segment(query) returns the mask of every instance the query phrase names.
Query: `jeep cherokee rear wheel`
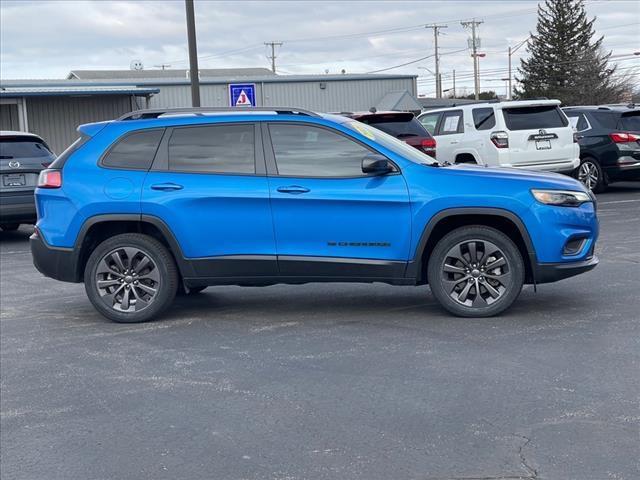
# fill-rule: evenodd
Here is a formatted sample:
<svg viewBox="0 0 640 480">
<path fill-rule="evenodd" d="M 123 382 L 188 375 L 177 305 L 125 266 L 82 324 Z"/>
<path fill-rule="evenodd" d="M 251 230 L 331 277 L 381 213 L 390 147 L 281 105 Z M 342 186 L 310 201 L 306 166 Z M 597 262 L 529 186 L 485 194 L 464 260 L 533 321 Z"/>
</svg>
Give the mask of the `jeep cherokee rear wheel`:
<svg viewBox="0 0 640 480">
<path fill-rule="evenodd" d="M 492 228 L 480 226 L 470 226 L 456 229 L 443 237 L 437 244 L 430 258 L 427 272 L 429 285 L 434 295 L 445 309 L 457 316 L 468 317 L 486 317 L 496 315 L 507 309 L 518 297 L 524 281 L 524 265 L 520 252 L 512 240 L 502 233 Z"/>
<path fill-rule="evenodd" d="M 134 323 L 147 321 L 159 314 L 169 306 L 175 297 L 178 284 L 178 273 L 172 256 L 160 242 L 149 236 L 138 234 L 121 234 L 105 241 L 96 248 L 88 259 L 84 273 L 85 289 L 90 300 L 96 309 L 108 319 L 123 323 Z"/>
</svg>

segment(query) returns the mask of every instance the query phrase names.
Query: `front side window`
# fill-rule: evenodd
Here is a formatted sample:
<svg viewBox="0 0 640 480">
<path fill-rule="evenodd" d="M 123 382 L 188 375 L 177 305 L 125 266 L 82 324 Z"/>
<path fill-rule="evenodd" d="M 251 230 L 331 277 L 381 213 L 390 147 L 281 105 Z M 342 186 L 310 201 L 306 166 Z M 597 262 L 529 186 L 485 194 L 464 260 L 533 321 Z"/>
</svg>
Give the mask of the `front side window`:
<svg viewBox="0 0 640 480">
<path fill-rule="evenodd" d="M 552 105 L 550 106 L 537 106 L 525 107 L 507 108 L 503 109 L 503 113 L 507 129 L 512 131 L 521 130 L 528 130 L 567 127 L 568 121 L 557 106 Z"/>
<path fill-rule="evenodd" d="M 477 108 L 472 110 L 472 114 L 475 128 L 477 130 L 488 130 L 493 128 L 496 124 L 495 120 L 495 116 L 493 108 Z"/>
<path fill-rule="evenodd" d="M 270 124 L 269 129 L 279 175 L 303 177 L 350 177 L 363 176 L 362 167 L 362 159 L 372 152 L 358 143 L 342 135 L 323 128 L 308 125 Z"/>
<path fill-rule="evenodd" d="M 441 114 L 439 113 L 434 113 L 432 114 L 427 114 L 419 118 L 419 120 L 427 131 L 434 136 L 437 124 Z"/>
<path fill-rule="evenodd" d="M 102 161 L 103 166 L 114 168 L 148 170 L 151 166 L 156 152 L 163 134 L 163 129 L 151 130 L 135 132 L 126 136 L 117 142 L 109 151 Z"/>
<path fill-rule="evenodd" d="M 439 134 L 443 135 L 459 133 L 463 133 L 462 118 L 463 116 L 461 111 L 457 111 L 453 112 L 445 112 L 439 128 Z"/>
<path fill-rule="evenodd" d="M 215 125 L 175 128 L 168 143 L 168 158 L 169 170 L 185 172 L 242 174 L 255 174 L 255 129 L 253 124 L 234 124 L 232 125 Z"/>
</svg>

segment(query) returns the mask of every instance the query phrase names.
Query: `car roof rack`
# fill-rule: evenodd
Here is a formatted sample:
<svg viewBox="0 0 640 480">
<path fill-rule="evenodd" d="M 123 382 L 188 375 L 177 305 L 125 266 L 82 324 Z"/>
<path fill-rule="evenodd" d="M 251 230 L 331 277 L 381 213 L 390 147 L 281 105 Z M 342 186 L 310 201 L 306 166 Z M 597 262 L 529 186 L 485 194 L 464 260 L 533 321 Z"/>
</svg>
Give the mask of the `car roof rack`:
<svg viewBox="0 0 640 480">
<path fill-rule="evenodd" d="M 154 109 L 145 109 L 133 111 L 123 115 L 117 119 L 119 121 L 145 119 L 154 119 L 164 115 L 183 114 L 192 114 L 202 116 L 208 113 L 241 112 L 253 113 L 254 112 L 275 112 L 276 114 L 301 115 L 315 117 L 321 117 L 318 113 L 299 108 L 285 107 L 195 107 L 191 108 L 176 108 Z"/>
</svg>

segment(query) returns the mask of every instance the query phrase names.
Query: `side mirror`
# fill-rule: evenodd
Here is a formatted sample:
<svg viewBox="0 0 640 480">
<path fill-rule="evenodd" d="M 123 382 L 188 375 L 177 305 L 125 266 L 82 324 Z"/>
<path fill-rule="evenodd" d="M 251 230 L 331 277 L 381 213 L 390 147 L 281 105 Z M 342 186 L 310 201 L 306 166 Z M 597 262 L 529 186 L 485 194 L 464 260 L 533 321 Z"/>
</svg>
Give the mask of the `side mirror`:
<svg viewBox="0 0 640 480">
<path fill-rule="evenodd" d="M 388 173 L 393 171 L 393 166 L 386 157 L 376 154 L 371 154 L 364 157 L 361 164 L 362 172 L 364 173 L 376 175 L 384 175 Z"/>
</svg>

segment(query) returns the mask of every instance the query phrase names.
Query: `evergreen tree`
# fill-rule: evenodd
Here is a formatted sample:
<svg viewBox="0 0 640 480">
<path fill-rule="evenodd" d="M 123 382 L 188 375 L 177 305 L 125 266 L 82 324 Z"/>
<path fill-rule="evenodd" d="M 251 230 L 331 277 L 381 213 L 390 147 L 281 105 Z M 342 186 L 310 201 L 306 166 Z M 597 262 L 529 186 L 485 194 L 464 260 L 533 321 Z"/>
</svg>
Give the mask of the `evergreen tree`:
<svg viewBox="0 0 640 480">
<path fill-rule="evenodd" d="M 544 97 L 561 100 L 565 105 L 575 105 L 615 103 L 621 95 L 622 85 L 616 82 L 614 77 L 615 67 L 607 66 L 611 53 L 603 53 L 601 44 L 604 37 L 594 40 L 594 30 L 593 25 L 595 18 L 588 20 L 584 5 L 584 0 L 545 0 L 545 4 L 538 7 L 538 20 L 536 33 L 531 35 L 527 47 L 530 57 L 521 61 L 519 82 L 521 87 L 515 89 L 518 98 L 527 98 Z"/>
</svg>

